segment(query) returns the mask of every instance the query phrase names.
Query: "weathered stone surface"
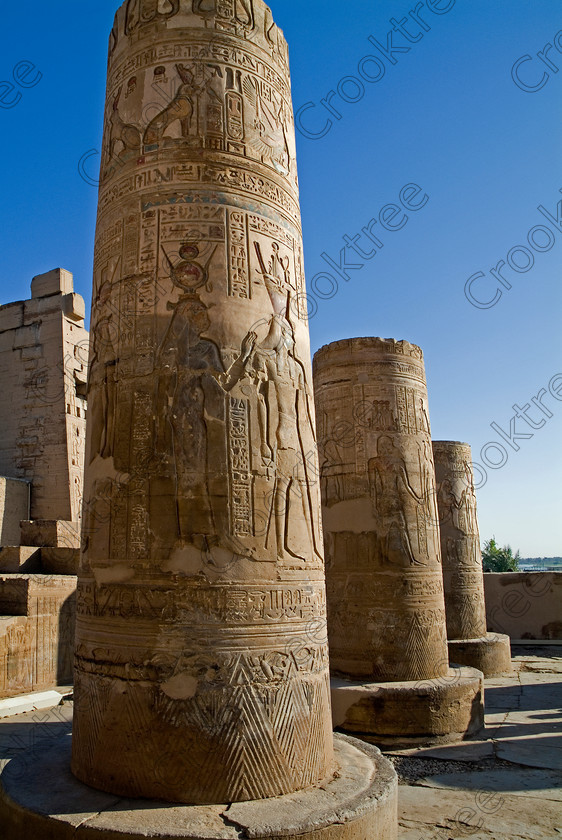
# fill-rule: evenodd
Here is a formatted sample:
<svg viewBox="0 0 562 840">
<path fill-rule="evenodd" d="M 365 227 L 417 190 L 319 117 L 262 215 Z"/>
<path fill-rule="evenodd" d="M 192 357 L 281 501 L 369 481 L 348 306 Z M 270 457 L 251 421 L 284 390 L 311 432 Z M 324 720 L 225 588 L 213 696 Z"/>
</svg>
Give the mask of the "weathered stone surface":
<svg viewBox="0 0 562 840">
<path fill-rule="evenodd" d="M 73 770 L 82 781 L 112 792 L 192 803 L 249 800 L 284 794 L 316 784 L 333 773 L 323 559 L 307 315 L 303 303 L 304 282 L 293 119 L 286 43 L 263 1 L 247 3 L 169 3 L 165 11 L 154 3 L 127 3 L 118 11 L 110 43 L 108 91 L 95 252 L 83 554 L 79 580 Z"/>
<path fill-rule="evenodd" d="M 322 503 L 327 565 L 326 569 L 334 725 L 381 745 L 397 747 L 455 741 L 479 730 L 483 724 L 482 673 L 468 669 L 449 669 L 434 469 L 422 350 L 409 342 L 375 338 L 355 338 L 324 346 L 314 357 L 314 380 L 321 467 Z"/>
<path fill-rule="evenodd" d="M 4 769 L 0 777 L 0 820 L 3 840 L 20 840 L 24 836 L 48 838 L 52 840 L 130 840 L 148 836 L 162 840 L 189 838 L 196 840 L 237 840 L 241 837 L 268 840 L 275 837 L 297 837 L 301 840 L 397 840 L 397 778 L 391 764 L 375 749 L 354 739 L 335 736 L 335 758 L 338 771 L 324 786 L 266 800 L 229 804 L 184 806 L 164 805 L 158 802 L 125 800 L 93 790 L 77 781 L 68 771 L 70 749 L 69 736 L 63 736 L 27 761 L 29 750 L 20 752 Z"/>
<path fill-rule="evenodd" d="M 484 579 L 482 571 L 482 559 L 472 464 L 472 453 L 469 444 L 446 440 L 433 441 L 433 450 L 441 542 L 441 555 L 443 559 L 443 580 L 450 660 L 458 665 L 468 665 L 481 671 L 486 678 L 511 671 L 511 652 L 508 636 L 486 633 L 486 605 L 484 599 Z"/>
<path fill-rule="evenodd" d="M 0 393 L 10 393 L 10 400 L 0 399 L 0 475 L 26 480 L 32 486 L 31 507 L 18 518 L 78 520 L 80 514 L 85 444 L 86 405 L 84 391 L 88 358 L 88 334 L 84 327 L 84 303 L 80 296 L 73 294 L 73 274 L 61 268 L 33 278 L 31 300 L 10 303 L 0 307 Z M 12 533 L 11 544 L 20 544 L 19 536 Z"/>
<path fill-rule="evenodd" d="M 562 572 L 523 572 L 521 573 L 485 573 L 484 579 L 488 627 L 490 631 L 507 634 L 513 639 L 562 640 Z"/>
<path fill-rule="evenodd" d="M 559 771 L 549 770 L 532 770 L 528 768 L 514 766 L 507 768 L 489 769 L 478 771 L 455 773 L 446 772 L 442 774 L 425 779 L 419 783 L 425 787 L 456 790 L 460 788 L 481 793 L 488 792 L 497 795 L 486 799 L 490 802 L 495 798 L 496 808 L 491 810 L 497 813 L 501 808 L 501 803 L 504 793 L 513 796 L 530 797 L 538 799 L 562 802 L 562 777 Z"/>
<path fill-rule="evenodd" d="M 0 548 L 0 572 L 7 573 L 28 573 L 26 574 L 39 573 L 42 571 L 41 560 L 41 549 L 36 547 L 20 546 L 12 546 Z"/>
<path fill-rule="evenodd" d="M 491 677 L 503 674 L 509 674 L 512 670 L 510 637 L 502 634 L 487 633 L 483 638 L 460 640 L 450 640 L 448 644 L 450 661 L 457 665 L 466 665 L 481 670 L 485 677 Z"/>
<path fill-rule="evenodd" d="M 484 724 L 484 689 L 482 673 L 471 668 L 453 668 L 443 677 L 413 682 L 361 683 L 332 678 L 332 697 L 334 726 L 384 748 L 389 747 L 395 749 L 448 743 L 461 740 L 479 732 Z"/>
<path fill-rule="evenodd" d="M 447 441 L 433 441 L 439 516 L 449 654 L 451 662 L 476 668 L 489 677 L 510 672 L 512 667 L 509 640 L 506 635 L 486 634 L 486 612 L 481 554 L 471 450 L 469 444 Z"/>
<path fill-rule="evenodd" d="M 39 298 L 62 294 L 66 295 L 73 292 L 73 277 L 72 273 L 66 270 L 58 268 L 34 277 L 31 283 L 31 288 L 32 298 Z"/>
<path fill-rule="evenodd" d="M 0 477 L 0 546 L 15 546 L 20 544 L 20 521 L 29 518 L 30 494 L 30 486 L 28 482 L 22 480 Z"/>
<path fill-rule="evenodd" d="M 79 570 L 80 554 L 79 548 L 71 548 L 65 547 L 55 548 L 49 547 L 41 549 L 41 570 L 44 574 L 59 575 L 77 575 Z"/>
<path fill-rule="evenodd" d="M 314 357 L 314 379 L 321 467 L 323 518 L 326 550 L 330 653 L 332 673 L 356 679 L 365 678 L 370 682 L 430 679 L 448 674 L 443 588 L 433 462 L 422 350 L 410 343 L 376 338 L 359 338 L 335 342 L 319 350 Z"/>
<path fill-rule="evenodd" d="M 75 612 L 76 578 L 40 575 L 0 574 L 0 697 L 9 697 L 32 691 L 50 688 L 72 682 L 73 673 L 73 647 Z"/>
<path fill-rule="evenodd" d="M 54 520 L 21 521 L 21 545 L 55 548 L 80 549 L 80 522 Z"/>
<path fill-rule="evenodd" d="M 481 553 L 473 473 L 471 447 L 467 444 L 448 441 L 433 441 L 439 519 L 448 639 L 476 639 L 486 636 L 486 617 Z"/>
<path fill-rule="evenodd" d="M 527 799 L 507 794 L 495 795 L 488 792 L 472 795 L 466 790 L 444 790 L 419 786 L 400 786 L 399 791 L 399 816 L 401 828 L 400 840 L 427 840 L 435 838 L 440 840 L 495 840 L 551 840 L 559 836 L 560 814 L 560 803 L 542 801 L 539 807 L 536 799 Z"/>
</svg>

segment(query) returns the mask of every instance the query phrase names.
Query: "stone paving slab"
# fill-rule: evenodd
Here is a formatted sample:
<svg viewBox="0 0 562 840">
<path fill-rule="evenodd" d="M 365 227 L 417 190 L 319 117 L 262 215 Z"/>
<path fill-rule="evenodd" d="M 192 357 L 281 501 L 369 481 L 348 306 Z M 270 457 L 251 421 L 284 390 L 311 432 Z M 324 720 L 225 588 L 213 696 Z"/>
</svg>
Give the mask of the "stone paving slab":
<svg viewBox="0 0 562 840">
<path fill-rule="evenodd" d="M 455 791 L 462 790 L 483 792 L 487 791 L 512 796 L 523 796 L 562 802 L 562 772 L 525 768 L 515 766 L 511 768 L 502 768 L 464 773 L 446 773 L 421 780 L 416 784 L 425 787 L 447 789 Z"/>
<path fill-rule="evenodd" d="M 64 696 L 57 691 L 53 691 L 36 692 L 0 700 L 0 718 L 9 718 L 23 713 L 32 712 L 38 710 L 46 710 L 58 705 Z"/>
<path fill-rule="evenodd" d="M 498 758 L 529 767 L 542 768 L 552 768 L 562 771 L 562 738 L 558 736 L 543 737 L 529 736 L 528 738 L 502 742 L 497 745 L 496 754 Z M 560 820 L 562 824 L 562 813 Z"/>
<path fill-rule="evenodd" d="M 472 762 L 479 761 L 494 755 L 494 745 L 492 741 L 467 741 L 455 744 L 425 749 L 412 749 L 389 751 L 384 751 L 387 755 L 422 758 L 432 758 L 436 759 L 466 762 Z"/>
<path fill-rule="evenodd" d="M 478 796 L 478 792 L 462 790 L 455 791 L 415 786 L 400 786 L 399 791 L 399 819 L 400 825 L 399 840 L 473 840 L 477 837 L 483 840 L 551 840 L 562 835 L 560 831 L 561 819 L 561 808 L 559 802 L 544 800 L 539 805 L 536 798 L 501 794 L 486 794 Z"/>
</svg>

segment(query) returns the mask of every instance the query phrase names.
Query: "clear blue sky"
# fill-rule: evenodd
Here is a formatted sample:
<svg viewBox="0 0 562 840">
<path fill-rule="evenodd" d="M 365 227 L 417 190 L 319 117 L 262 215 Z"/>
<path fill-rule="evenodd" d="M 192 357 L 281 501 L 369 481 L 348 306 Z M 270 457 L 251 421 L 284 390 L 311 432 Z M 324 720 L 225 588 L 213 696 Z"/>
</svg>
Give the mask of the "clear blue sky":
<svg viewBox="0 0 562 840">
<path fill-rule="evenodd" d="M 329 133 L 316 140 L 297 134 L 307 278 L 325 298 L 335 286 L 320 272 L 331 272 L 339 282 L 334 298 L 321 300 L 310 324 L 313 349 L 340 338 L 364 334 L 409 339 L 425 350 L 433 438 L 469 441 L 476 463 L 506 458 L 492 443 L 501 443 L 509 460 L 498 470 L 486 466 L 487 480 L 478 492 L 481 534 L 520 549 L 524 556 L 562 555 L 562 400 L 551 396 L 562 384 L 561 322 L 562 204 L 557 224 L 557 205 L 562 196 L 562 9 L 556 0 L 425 0 L 422 9 L 416 0 L 305 0 L 271 0 L 272 9 L 290 44 L 295 109 L 314 103 L 301 117 L 305 133 Z M 59 265 L 74 272 L 76 289 L 90 301 L 96 189 L 79 178 L 78 162 L 85 153 L 100 146 L 104 97 L 107 40 L 117 1 L 43 3 L 31 0 L 24 7 L 8 3 L 3 12 L 0 80 L 12 80 L 14 66 L 26 59 L 43 75 L 34 87 L 0 88 L 4 195 L 1 240 L 0 303 L 28 297 L 30 277 Z M 398 202 L 401 188 L 415 182 L 430 199 L 398 230 L 386 230 L 378 215 L 384 206 Z M 365 260 L 346 248 L 346 264 L 365 264 L 362 269 L 346 269 L 348 282 L 320 256 L 324 253 L 339 264 L 345 234 L 351 239 L 374 218 L 378 222 L 370 231 L 384 244 L 382 249 L 363 237 L 356 244 L 377 254 Z M 527 415 L 538 429 L 515 415 L 514 403 L 523 408 L 545 388 L 543 413 L 535 406 Z M 465 282 L 480 271 L 471 288 L 475 299 L 486 304 L 502 291 L 495 306 L 480 309 L 465 298 Z M 509 258 L 521 270 L 499 267 L 508 289 L 488 272 Z M 397 21 L 391 47 L 410 51 L 386 53 L 391 17 Z M 27 86 L 38 77 L 20 64 L 16 72 Z M 331 104 L 342 119 L 329 114 L 319 102 L 333 89 Z M 405 217 L 385 210 L 386 227 L 403 223 Z M 403 35 L 397 28 L 416 6 L 423 26 L 410 16 Z M 507 435 L 533 434 L 510 445 L 491 423 Z M 519 87 L 512 78 L 513 64 L 527 55 L 533 58 L 517 64 Z M 87 168 L 95 178 L 98 159 L 93 155 Z M 549 223 L 536 208 L 540 205 L 555 218 Z M 21 94 L 14 108 L 4 107 Z"/>
</svg>

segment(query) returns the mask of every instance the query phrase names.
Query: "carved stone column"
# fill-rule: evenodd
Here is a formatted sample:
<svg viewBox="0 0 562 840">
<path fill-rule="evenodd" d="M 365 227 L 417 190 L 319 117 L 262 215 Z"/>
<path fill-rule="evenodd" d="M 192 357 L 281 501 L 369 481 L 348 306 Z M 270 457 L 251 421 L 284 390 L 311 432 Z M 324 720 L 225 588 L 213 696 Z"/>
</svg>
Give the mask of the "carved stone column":
<svg viewBox="0 0 562 840">
<path fill-rule="evenodd" d="M 332 674 L 341 680 L 334 681 L 334 722 L 346 730 L 367 733 L 379 743 L 449 740 L 478 729 L 482 722 L 480 675 L 472 671 L 463 675 L 449 670 L 434 470 L 423 355 L 420 348 L 405 341 L 359 338 L 336 342 L 320 349 L 314 359 L 314 378 L 319 443 L 328 594 L 328 622 Z M 432 696 L 433 710 L 429 713 L 428 690 Z"/>
<path fill-rule="evenodd" d="M 168 0 L 128 0 L 117 13 L 110 40 L 107 93 L 95 253 L 83 548 L 79 578 L 73 771 L 81 781 L 114 794 L 197 804 L 246 801 L 286 795 L 333 780 L 335 768 L 331 727 L 323 556 L 308 326 L 305 306 L 301 230 L 287 44 L 262 0 Z"/>
<path fill-rule="evenodd" d="M 447 441 L 433 441 L 433 448 L 435 464 L 442 556 L 449 653 L 452 661 L 477 668 L 488 677 L 512 671 L 509 636 L 487 632 L 482 564 L 471 451 L 469 444 Z"/>
</svg>

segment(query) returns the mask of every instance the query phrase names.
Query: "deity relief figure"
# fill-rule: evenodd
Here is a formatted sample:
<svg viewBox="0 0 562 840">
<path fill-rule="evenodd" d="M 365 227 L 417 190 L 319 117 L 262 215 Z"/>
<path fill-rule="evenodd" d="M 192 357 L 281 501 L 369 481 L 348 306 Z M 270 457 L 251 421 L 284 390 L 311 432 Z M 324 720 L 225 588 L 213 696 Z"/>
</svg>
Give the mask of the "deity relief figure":
<svg viewBox="0 0 562 840">
<path fill-rule="evenodd" d="M 151 121 L 147 127 L 144 136 L 144 146 L 153 146 L 159 144 L 166 137 L 166 132 L 176 121 L 180 121 L 181 137 L 185 139 L 190 137 L 192 125 L 192 120 L 196 110 L 196 104 L 202 95 L 211 89 L 211 85 L 216 76 L 222 77 L 222 71 L 219 65 L 196 62 L 190 67 L 177 63 L 176 69 L 181 82 L 178 87 L 172 100 Z"/>
<path fill-rule="evenodd" d="M 426 564 L 417 558 L 412 543 L 410 532 L 410 523 L 416 521 L 418 506 L 423 504 L 423 500 L 412 487 L 404 459 L 389 436 L 381 435 L 377 443 L 377 456 L 368 462 L 369 482 L 378 532 L 384 560 L 393 564 L 413 566 Z"/>
<path fill-rule="evenodd" d="M 321 559 L 316 532 L 314 512 L 309 493 L 308 467 L 302 432 L 306 430 L 315 438 L 309 391 L 303 365 L 296 356 L 294 331 L 289 319 L 290 295 L 266 278 L 266 283 L 274 311 L 268 325 L 268 334 L 252 354 L 251 374 L 257 386 L 258 398 L 258 418 L 261 441 L 261 454 L 263 466 L 276 468 L 266 541 L 269 539 L 272 516 L 274 520 L 278 559 L 284 562 L 294 560 L 306 561 L 314 556 Z M 309 552 L 307 557 L 299 553 L 292 546 L 293 517 L 297 526 L 304 520 L 308 532 Z M 275 409 L 272 403 L 273 395 L 275 399 Z"/>
</svg>

